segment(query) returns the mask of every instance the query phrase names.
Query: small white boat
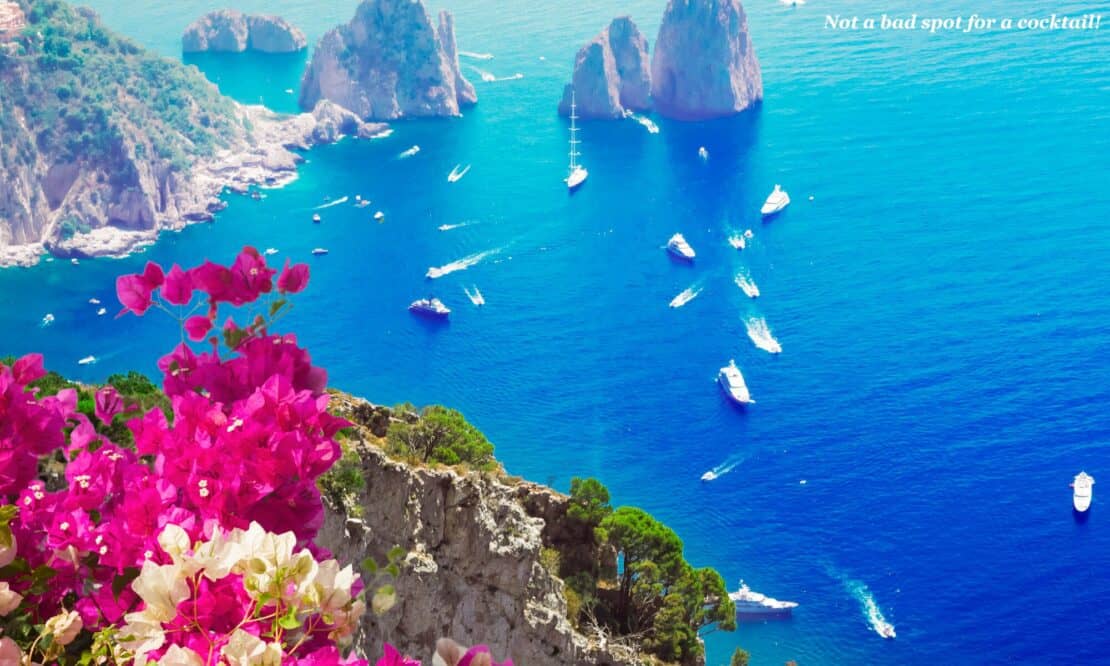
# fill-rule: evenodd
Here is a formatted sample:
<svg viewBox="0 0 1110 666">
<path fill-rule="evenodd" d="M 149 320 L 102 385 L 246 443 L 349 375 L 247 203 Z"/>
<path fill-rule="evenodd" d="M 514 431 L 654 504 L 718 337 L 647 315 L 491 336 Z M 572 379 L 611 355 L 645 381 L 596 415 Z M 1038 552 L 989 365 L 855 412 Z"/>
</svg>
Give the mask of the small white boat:
<svg viewBox="0 0 1110 666">
<path fill-rule="evenodd" d="M 415 314 L 438 318 L 444 318 L 448 317 L 451 311 L 437 298 L 433 297 L 429 297 L 412 302 L 408 309 Z"/>
<path fill-rule="evenodd" d="M 710 481 L 714 480 L 719 477 L 716 472 L 711 470 L 704 473 L 701 477 L 701 481 Z"/>
<path fill-rule="evenodd" d="M 399 154 L 399 158 L 407 158 L 416 155 L 421 150 L 419 145 L 413 145 L 412 147 L 404 151 Z"/>
<path fill-rule="evenodd" d="M 78 258 L 74 257 L 75 258 L 71 258 L 71 264 L 74 265 L 79 265 L 80 262 L 79 262 Z"/>
<path fill-rule="evenodd" d="M 701 160 L 707 161 L 709 157 L 709 152 L 705 146 L 701 146 L 698 150 L 698 155 Z"/>
<path fill-rule="evenodd" d="M 278 253 L 278 249 L 271 247 L 265 249 L 264 253 L 265 255 L 270 256 L 274 255 Z"/>
<path fill-rule="evenodd" d="M 465 167 L 461 167 L 461 164 L 457 164 L 447 176 L 447 181 L 451 183 L 457 182 L 467 174 L 471 167 L 469 164 Z"/>
<path fill-rule="evenodd" d="M 287 94 L 293 94 L 294 92 L 295 91 L 291 88 L 288 88 L 283 91 Z"/>
<path fill-rule="evenodd" d="M 379 210 L 374 214 L 373 218 L 380 223 L 384 220 L 385 216 L 384 212 L 383 212 Z"/>
<path fill-rule="evenodd" d="M 742 235 L 734 235 L 729 237 L 728 241 L 729 245 L 735 249 L 740 250 L 745 249 L 746 245 L 745 237 Z"/>
<path fill-rule="evenodd" d="M 732 360 L 730 364 L 720 369 L 718 377 L 718 382 L 730 400 L 740 405 L 753 404 L 755 402 L 751 397 L 749 390 L 740 371 Z"/>
<path fill-rule="evenodd" d="M 51 325 L 55 321 L 55 317 L 52 313 L 48 313 L 42 318 L 40 326 L 45 327 Z"/>
<path fill-rule="evenodd" d="M 743 235 L 746 239 L 750 239 L 753 238 L 753 233 L 750 229 L 746 229 Z"/>
<path fill-rule="evenodd" d="M 584 183 L 588 176 L 588 171 L 582 165 L 578 163 L 576 158 L 580 156 L 576 146 L 581 143 L 577 138 L 577 130 L 576 122 L 577 118 L 576 111 L 575 91 L 572 88 L 572 100 L 570 112 L 570 149 L 569 154 L 570 160 L 568 176 L 565 180 L 568 190 L 568 192 L 572 192 Z"/>
<path fill-rule="evenodd" d="M 1081 472 L 1074 477 L 1074 481 L 1070 485 L 1073 489 L 1073 504 L 1075 511 L 1082 513 L 1088 510 L 1092 501 L 1094 478 L 1089 475 L 1085 472 Z"/>
<path fill-rule="evenodd" d="M 102 316 L 106 314 L 107 310 L 103 306 L 96 311 L 97 316 Z"/>
<path fill-rule="evenodd" d="M 88 303 L 94 305 L 98 305 L 102 302 L 97 298 L 94 297 L 89 299 Z"/>
<path fill-rule="evenodd" d="M 681 233 L 675 233 L 669 240 L 666 246 L 667 251 L 678 258 L 688 261 L 693 261 L 696 255 L 695 251 L 687 242 Z"/>
<path fill-rule="evenodd" d="M 766 200 L 761 209 L 761 214 L 765 217 L 771 216 L 781 211 L 790 203 L 790 199 L 786 191 L 782 190 L 780 185 L 776 184 L 773 191 Z"/>
<path fill-rule="evenodd" d="M 484 297 L 477 286 L 473 286 L 473 291 L 464 286 L 463 289 L 470 301 L 476 306 L 480 307 L 484 305 L 485 303 Z"/>
<path fill-rule="evenodd" d="M 358 208 L 363 208 L 369 206 L 372 200 L 366 199 L 362 199 L 361 196 L 356 194 L 355 198 L 357 202 L 353 205 Z"/>
<path fill-rule="evenodd" d="M 93 355 L 89 355 L 78 360 L 78 364 L 83 365 L 95 364 L 97 362 L 97 358 Z"/>
<path fill-rule="evenodd" d="M 315 223 L 320 223 L 322 218 L 321 217 L 319 213 L 315 213 L 312 217 L 312 221 Z"/>
<path fill-rule="evenodd" d="M 317 247 L 319 248 L 315 248 L 310 252 L 314 255 L 318 256 L 327 255 L 329 252 L 329 250 L 325 248 L 321 248 Z"/>
</svg>

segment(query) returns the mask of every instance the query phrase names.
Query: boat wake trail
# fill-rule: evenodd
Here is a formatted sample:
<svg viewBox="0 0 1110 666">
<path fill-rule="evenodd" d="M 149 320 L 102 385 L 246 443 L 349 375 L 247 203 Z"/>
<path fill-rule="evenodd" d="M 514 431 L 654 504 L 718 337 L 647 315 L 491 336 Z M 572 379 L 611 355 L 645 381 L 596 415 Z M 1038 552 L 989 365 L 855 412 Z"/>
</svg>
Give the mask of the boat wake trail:
<svg viewBox="0 0 1110 666">
<path fill-rule="evenodd" d="M 735 278 L 735 282 L 740 289 L 750 298 L 757 298 L 760 294 L 759 288 L 749 275 L 745 272 L 740 272 Z"/>
<path fill-rule="evenodd" d="M 680 308 L 698 296 L 703 289 L 696 284 L 695 284 L 680 293 L 671 300 L 669 306 L 672 308 Z"/>
<path fill-rule="evenodd" d="M 640 124 L 651 134 L 658 134 L 660 130 L 657 124 L 647 117 L 627 110 L 624 117 L 631 119 Z"/>
<path fill-rule="evenodd" d="M 701 478 L 704 481 L 711 481 L 717 479 L 730 472 L 745 460 L 747 456 L 732 456 L 710 470 L 704 473 Z"/>
<path fill-rule="evenodd" d="M 477 223 L 475 222 L 468 221 L 454 224 L 446 224 L 440 225 L 437 229 L 442 232 L 465 227 L 470 226 Z"/>
<path fill-rule="evenodd" d="M 470 301 L 476 306 L 481 306 L 485 304 L 484 297 L 476 285 L 473 285 L 473 291 L 464 286 L 463 289 Z"/>
<path fill-rule="evenodd" d="M 317 210 L 324 209 L 339 205 L 345 203 L 349 200 L 349 196 L 344 196 L 340 198 L 332 201 L 330 201 L 320 205 L 313 208 L 313 210 Z"/>
<path fill-rule="evenodd" d="M 459 50 L 458 55 L 460 56 L 477 60 L 492 60 L 494 57 L 494 55 L 489 53 L 479 53 Z"/>
<path fill-rule="evenodd" d="M 469 164 L 462 168 L 462 164 L 457 164 L 451 171 L 447 177 L 448 182 L 452 183 L 456 182 L 462 178 L 467 174 L 471 167 Z"/>
<path fill-rule="evenodd" d="M 417 154 L 420 150 L 419 145 L 415 145 L 410 148 L 402 152 L 398 155 L 398 159 L 405 159 L 413 156 Z"/>
<path fill-rule="evenodd" d="M 779 342 L 774 337 L 764 317 L 749 317 L 746 322 L 746 327 L 748 335 L 757 348 L 772 354 L 778 354 L 782 352 L 782 348 Z"/>
<path fill-rule="evenodd" d="M 887 621 L 867 585 L 860 580 L 854 579 L 829 564 L 824 564 L 825 572 L 833 579 L 840 581 L 851 597 L 859 603 L 861 612 L 870 628 L 880 636 L 886 639 L 892 639 L 896 637 L 895 627 Z"/>
<path fill-rule="evenodd" d="M 517 80 L 525 78 L 523 73 L 516 73 L 510 76 L 499 77 L 490 72 L 469 64 L 468 67 L 478 74 L 482 82 L 495 82 Z"/>
<path fill-rule="evenodd" d="M 440 267 L 430 267 L 425 275 L 429 279 L 436 279 L 457 271 L 464 270 L 480 262 L 487 257 L 500 251 L 500 247 L 468 256 Z"/>
</svg>

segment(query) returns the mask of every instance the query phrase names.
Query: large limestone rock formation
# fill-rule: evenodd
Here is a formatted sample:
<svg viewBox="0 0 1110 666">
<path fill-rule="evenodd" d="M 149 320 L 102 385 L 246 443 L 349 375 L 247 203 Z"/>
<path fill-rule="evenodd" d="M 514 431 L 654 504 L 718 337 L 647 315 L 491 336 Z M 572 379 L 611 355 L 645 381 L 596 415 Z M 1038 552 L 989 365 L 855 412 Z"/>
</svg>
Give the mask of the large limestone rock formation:
<svg viewBox="0 0 1110 666">
<path fill-rule="evenodd" d="M 687 120 L 696 120 L 735 114 L 760 101 L 763 95 L 761 73 L 749 32 L 746 15 L 739 0 L 669 0 L 655 46 L 652 64 L 652 92 L 656 109 L 665 116 Z"/>
<path fill-rule="evenodd" d="M 183 51 L 188 52 L 217 51 L 224 52 L 241 52 L 249 49 L 269 53 L 282 53 L 299 51 L 306 47 L 307 42 L 303 32 L 279 16 L 265 15 L 247 15 L 235 10 L 224 9 L 206 14 L 187 27 L 183 36 Z"/>
<path fill-rule="evenodd" d="M 629 17 L 618 17 L 597 36 L 584 46 L 577 54 L 572 82 L 565 87 L 559 110 L 560 115 L 568 115 L 573 88 L 580 116 L 593 118 L 620 118 L 627 111 L 642 111 L 650 108 L 651 77 L 648 56 L 647 41 Z"/>
<path fill-rule="evenodd" d="M 459 116 L 460 106 L 476 103 L 475 91 L 459 70 L 452 19 L 448 13 L 441 14 L 438 26 L 434 25 L 428 12 L 420 0 L 363 0 L 351 21 L 326 33 L 317 46 L 302 80 L 300 98 L 302 108 L 312 108 L 320 99 L 329 99 L 367 119 L 381 120 L 417 116 Z"/>
<path fill-rule="evenodd" d="M 364 442 L 374 440 L 375 424 L 356 426 L 365 439 L 358 447 L 365 484 L 361 497 L 353 500 L 361 505 L 361 519 L 353 520 L 332 509 L 317 540 L 343 561 L 358 563 L 370 556 L 383 563 L 389 550 L 398 544 L 408 552 L 400 577 L 395 582 L 398 604 L 381 616 L 367 612 L 356 640 L 361 654 L 379 655 L 383 640 L 414 656 L 428 655 L 438 638 L 446 636 L 465 644 L 487 643 L 495 656 L 528 666 L 621 666 L 641 663 L 629 649 L 596 636 L 588 638 L 574 629 L 567 620 L 563 583 L 540 562 L 542 547 L 564 547 L 576 538 L 572 521 L 565 516 L 569 498 L 542 486 L 524 482 L 511 485 L 491 473 L 468 473 L 413 467 L 388 459 L 379 449 Z M 340 414 L 357 422 L 351 411 L 367 403 L 344 396 L 332 396 Z M 387 420 L 380 424 L 378 435 L 384 434 Z"/>
</svg>

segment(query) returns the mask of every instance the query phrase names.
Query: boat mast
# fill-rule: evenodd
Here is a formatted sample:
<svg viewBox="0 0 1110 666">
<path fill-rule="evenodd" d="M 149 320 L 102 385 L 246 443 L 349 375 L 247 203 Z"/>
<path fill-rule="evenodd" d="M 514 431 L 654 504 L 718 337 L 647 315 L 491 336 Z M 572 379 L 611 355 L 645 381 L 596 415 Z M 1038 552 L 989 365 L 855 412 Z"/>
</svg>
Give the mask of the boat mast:
<svg viewBox="0 0 1110 666">
<path fill-rule="evenodd" d="M 577 168 L 576 157 L 580 155 L 577 151 L 576 145 L 580 143 L 576 138 L 577 128 L 575 122 L 577 118 L 576 110 L 575 92 L 572 87 L 572 101 L 570 109 L 570 119 L 571 123 L 570 130 L 570 171 L 572 172 Z"/>
</svg>

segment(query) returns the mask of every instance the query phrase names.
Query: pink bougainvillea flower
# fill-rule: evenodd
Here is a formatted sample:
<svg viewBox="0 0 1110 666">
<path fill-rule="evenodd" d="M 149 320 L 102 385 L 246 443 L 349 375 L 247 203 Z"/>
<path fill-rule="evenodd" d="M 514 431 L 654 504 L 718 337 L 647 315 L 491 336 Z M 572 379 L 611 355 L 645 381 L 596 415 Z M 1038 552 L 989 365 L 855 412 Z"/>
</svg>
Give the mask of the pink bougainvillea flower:
<svg viewBox="0 0 1110 666">
<path fill-rule="evenodd" d="M 184 324 L 185 329 L 188 336 L 191 340 L 196 341 L 203 340 L 206 335 L 212 328 L 212 322 L 208 317 L 202 316 L 192 316 L 187 319 Z"/>
<path fill-rule="evenodd" d="M 43 367 L 43 355 L 37 354 L 28 354 L 15 361 L 11 368 L 13 379 L 18 384 L 26 385 L 44 376 L 47 373 Z"/>
<path fill-rule="evenodd" d="M 107 425 L 111 424 L 115 416 L 123 411 L 123 402 L 117 390 L 110 385 L 99 390 L 95 395 L 95 414 L 100 421 Z"/>
<path fill-rule="evenodd" d="M 390 643 L 385 643 L 383 649 L 383 656 L 376 662 L 375 666 L 421 666 L 421 661 L 404 656 L 395 648 Z"/>
<path fill-rule="evenodd" d="M 152 292 L 163 284 L 165 276 L 161 267 L 152 262 L 148 262 L 141 274 L 122 275 L 116 280 L 117 296 L 124 308 L 120 311 L 120 315 L 129 311 L 137 315 L 143 315 L 152 303 Z"/>
<path fill-rule="evenodd" d="M 287 664 L 295 664 L 298 666 L 368 666 L 368 661 L 356 658 L 353 654 L 347 658 L 343 658 L 335 646 L 327 646 L 316 650 L 294 661 L 287 661 L 282 663 Z"/>
<path fill-rule="evenodd" d="M 191 272 L 184 271 L 176 262 L 166 276 L 164 285 L 161 291 L 162 297 L 168 302 L 175 305 L 186 305 L 191 301 L 194 290 L 193 276 Z"/>
<path fill-rule="evenodd" d="M 287 259 L 285 265 L 278 279 L 277 285 L 280 292 L 285 293 L 298 293 L 304 289 L 307 284 L 309 276 L 309 268 L 307 264 L 301 263 L 291 266 Z"/>
</svg>

